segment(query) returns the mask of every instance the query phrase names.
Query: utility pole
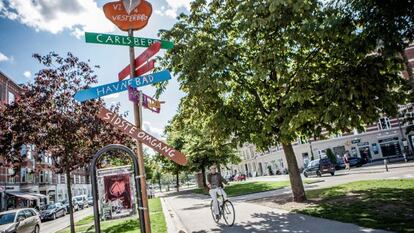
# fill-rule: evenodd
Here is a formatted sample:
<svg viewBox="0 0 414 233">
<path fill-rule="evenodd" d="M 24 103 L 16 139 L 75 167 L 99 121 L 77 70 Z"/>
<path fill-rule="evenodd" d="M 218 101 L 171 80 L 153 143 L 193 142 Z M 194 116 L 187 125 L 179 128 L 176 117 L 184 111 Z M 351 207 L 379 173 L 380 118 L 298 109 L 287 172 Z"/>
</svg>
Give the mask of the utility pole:
<svg viewBox="0 0 414 233">
<path fill-rule="evenodd" d="M 143 208 L 144 212 L 145 232 L 147 233 L 151 233 L 150 218 L 148 204 L 147 187 L 145 175 L 144 156 L 143 150 L 141 142 L 137 141 L 137 148 L 136 154 L 138 157 L 138 161 L 139 173 L 141 185 L 142 200 L 143 206 L 138 208 Z M 135 126 L 140 129 L 142 128 L 142 92 L 140 92 L 139 100 L 137 104 L 137 102 L 133 102 L 134 117 L 135 122 Z M 135 77 L 135 55 L 134 46 L 129 46 L 130 66 L 130 76 L 131 78 Z M 129 38 L 134 36 L 132 28 L 128 32 Z"/>
</svg>

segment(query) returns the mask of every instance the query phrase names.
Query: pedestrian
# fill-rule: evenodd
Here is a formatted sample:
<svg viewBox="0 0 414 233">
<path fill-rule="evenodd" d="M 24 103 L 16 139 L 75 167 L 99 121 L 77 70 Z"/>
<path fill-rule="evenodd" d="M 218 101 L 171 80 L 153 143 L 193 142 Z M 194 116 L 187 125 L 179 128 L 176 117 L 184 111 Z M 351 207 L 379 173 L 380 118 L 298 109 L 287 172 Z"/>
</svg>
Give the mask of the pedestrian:
<svg viewBox="0 0 414 233">
<path fill-rule="evenodd" d="M 349 154 L 347 151 L 344 155 L 343 160 L 345 165 L 345 169 L 348 169 L 349 172 L 350 168 Z"/>
<path fill-rule="evenodd" d="M 369 162 L 369 149 L 367 148 L 366 147 L 362 154 L 362 158 L 364 163 L 365 164 Z"/>
</svg>

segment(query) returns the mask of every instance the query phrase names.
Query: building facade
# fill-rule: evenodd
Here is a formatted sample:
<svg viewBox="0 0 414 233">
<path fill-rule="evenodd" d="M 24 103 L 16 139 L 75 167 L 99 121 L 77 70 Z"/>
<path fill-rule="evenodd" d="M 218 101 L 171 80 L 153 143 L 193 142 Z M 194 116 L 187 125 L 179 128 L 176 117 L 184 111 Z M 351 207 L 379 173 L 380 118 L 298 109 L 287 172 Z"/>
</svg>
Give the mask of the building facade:
<svg viewBox="0 0 414 233">
<path fill-rule="evenodd" d="M 68 199 L 67 184 L 68 180 L 64 174 L 57 174 L 53 168 L 52 158 L 50 154 L 44 153 L 37 156 L 40 160 L 35 159 L 36 148 L 32 145 L 24 145 L 20 152 L 23 162 L 20 170 L 17 175 L 12 167 L 6 164 L 0 167 L 0 210 L 23 207 L 36 206 L 40 207 L 50 203 L 62 201 Z M 0 110 L 6 105 L 18 100 L 19 96 L 22 91 L 21 87 L 0 71 Z M 91 188 L 88 169 L 75 170 L 71 175 L 72 192 L 73 196 L 78 195 L 91 195 Z"/>
</svg>

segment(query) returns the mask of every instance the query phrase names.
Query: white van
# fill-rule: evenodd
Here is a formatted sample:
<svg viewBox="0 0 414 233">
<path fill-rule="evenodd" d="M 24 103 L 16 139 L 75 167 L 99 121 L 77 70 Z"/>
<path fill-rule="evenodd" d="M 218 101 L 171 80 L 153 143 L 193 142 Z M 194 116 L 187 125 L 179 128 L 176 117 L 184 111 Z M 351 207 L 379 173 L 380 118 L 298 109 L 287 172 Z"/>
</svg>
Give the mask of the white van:
<svg viewBox="0 0 414 233">
<path fill-rule="evenodd" d="M 76 203 L 79 207 L 81 209 L 87 208 L 88 206 L 88 200 L 86 195 L 77 195 L 79 196 L 74 196 L 72 199 L 72 201 Z"/>
</svg>

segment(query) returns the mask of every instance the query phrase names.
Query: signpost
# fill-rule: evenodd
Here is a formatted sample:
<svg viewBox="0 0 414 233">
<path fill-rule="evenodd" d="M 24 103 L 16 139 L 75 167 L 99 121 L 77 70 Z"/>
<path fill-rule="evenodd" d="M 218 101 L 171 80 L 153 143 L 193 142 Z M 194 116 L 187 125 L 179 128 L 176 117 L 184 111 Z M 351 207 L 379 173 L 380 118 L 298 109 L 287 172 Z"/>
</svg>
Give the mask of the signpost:
<svg viewBox="0 0 414 233">
<path fill-rule="evenodd" d="M 130 65 L 125 68 L 119 73 L 118 77 L 120 81 L 80 91 L 74 95 L 75 99 L 81 102 L 107 95 L 127 90 L 129 88 L 136 88 L 154 83 L 171 79 L 171 77 L 168 71 L 164 71 L 148 75 L 140 76 L 153 69 L 155 60 L 148 61 L 149 58 L 157 53 L 161 48 L 165 49 L 169 49 L 173 48 L 173 43 L 169 41 L 146 38 L 134 37 L 134 30 L 139 30 L 146 26 L 152 13 L 152 8 L 151 4 L 144 0 L 120 0 L 105 4 L 103 8 L 106 17 L 119 28 L 124 31 L 128 31 L 128 36 L 114 35 L 98 33 L 85 32 L 85 39 L 87 43 L 108 44 L 114 45 L 129 46 L 129 51 Z M 187 163 L 185 156 L 180 152 L 162 142 L 141 130 L 143 94 L 139 92 L 138 97 L 138 101 L 133 101 L 135 126 L 121 118 L 114 113 L 104 108 L 100 109 L 99 117 L 111 124 L 133 138 L 137 139 L 137 158 L 134 162 L 135 166 L 135 172 L 140 172 L 135 177 L 140 191 L 140 195 L 137 194 L 141 225 L 141 232 L 151 233 L 147 194 L 146 189 L 145 173 L 142 144 L 143 143 L 177 163 L 183 165 Z M 159 110 L 160 101 L 155 101 L 148 102 L 148 96 L 144 96 L 147 106 Z M 135 60 L 134 47 L 150 47 Z M 99 229 L 99 217 L 95 216 L 95 229 Z M 96 179 L 93 177 L 95 186 L 93 196 L 96 197 Z M 104 151 L 100 151 L 94 158 L 95 165 L 96 159 Z M 124 80 L 128 75 L 128 70 L 131 79 Z M 94 205 L 94 209 L 97 210 L 97 205 Z"/>
<path fill-rule="evenodd" d="M 148 47 L 152 45 L 152 44 L 156 42 L 160 42 L 161 44 L 161 48 L 164 49 L 171 49 L 175 46 L 174 45 L 173 43 L 169 41 L 156 39 L 136 37 L 130 36 L 115 35 L 99 33 L 85 32 L 85 41 L 88 43 L 106 44 L 115 45 L 127 46 L 140 47 Z"/>
<path fill-rule="evenodd" d="M 159 82 L 164 81 L 171 79 L 170 73 L 166 70 L 160 72 L 142 76 L 131 79 L 121 81 L 103 85 L 87 89 L 82 90 L 76 93 L 74 97 L 77 101 L 82 102 L 89 100 L 116 93 L 128 90 L 128 86 L 139 87 L 148 85 Z"/>
</svg>

